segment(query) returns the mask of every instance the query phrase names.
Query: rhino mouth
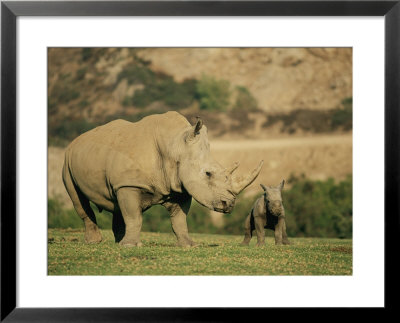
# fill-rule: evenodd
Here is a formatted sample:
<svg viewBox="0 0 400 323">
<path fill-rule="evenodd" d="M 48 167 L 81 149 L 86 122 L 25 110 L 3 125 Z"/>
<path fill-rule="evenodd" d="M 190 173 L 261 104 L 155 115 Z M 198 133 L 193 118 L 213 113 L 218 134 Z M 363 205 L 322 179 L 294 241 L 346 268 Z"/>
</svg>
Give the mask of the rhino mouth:
<svg viewBox="0 0 400 323">
<path fill-rule="evenodd" d="M 234 201 L 228 201 L 222 200 L 217 204 L 219 205 L 214 206 L 214 211 L 220 212 L 223 213 L 231 213 L 233 209 L 234 203 Z"/>
</svg>

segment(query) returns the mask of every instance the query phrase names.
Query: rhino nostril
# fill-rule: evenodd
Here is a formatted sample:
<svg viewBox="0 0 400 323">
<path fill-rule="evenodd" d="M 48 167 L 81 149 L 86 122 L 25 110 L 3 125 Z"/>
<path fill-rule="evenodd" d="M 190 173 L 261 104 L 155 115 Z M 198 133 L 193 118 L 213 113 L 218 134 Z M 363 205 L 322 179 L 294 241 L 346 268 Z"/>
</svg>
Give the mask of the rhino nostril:
<svg viewBox="0 0 400 323">
<path fill-rule="evenodd" d="M 227 202 L 223 200 L 221 201 L 222 203 L 223 209 L 226 209 L 227 207 Z"/>
</svg>

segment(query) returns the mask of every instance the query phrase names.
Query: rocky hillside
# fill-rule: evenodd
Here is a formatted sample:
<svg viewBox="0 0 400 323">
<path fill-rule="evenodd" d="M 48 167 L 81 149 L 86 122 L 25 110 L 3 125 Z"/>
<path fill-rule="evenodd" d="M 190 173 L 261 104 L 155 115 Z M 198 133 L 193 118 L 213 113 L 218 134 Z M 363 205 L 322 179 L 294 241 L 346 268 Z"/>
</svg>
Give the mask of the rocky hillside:
<svg viewBox="0 0 400 323">
<path fill-rule="evenodd" d="M 116 118 L 123 118 L 134 121 L 146 115 L 171 110 L 178 110 L 192 121 L 199 114 L 210 128 L 210 137 L 235 138 L 265 138 L 313 133 L 348 132 L 352 127 L 352 48 L 49 48 L 48 53 L 48 99 L 50 144 L 63 144 L 83 132 L 97 125 Z"/>
<path fill-rule="evenodd" d="M 249 90 L 258 102 L 260 108 L 265 111 L 278 113 L 291 111 L 295 109 L 328 109 L 339 106 L 342 100 L 352 96 L 352 48 L 197 48 L 189 49 L 185 48 L 171 49 L 154 48 L 138 51 L 138 56 L 151 62 L 150 67 L 157 71 L 165 72 L 171 75 L 179 82 L 189 78 L 199 79 L 203 74 L 212 75 L 218 79 L 229 80 L 233 85 L 245 87 Z"/>
</svg>

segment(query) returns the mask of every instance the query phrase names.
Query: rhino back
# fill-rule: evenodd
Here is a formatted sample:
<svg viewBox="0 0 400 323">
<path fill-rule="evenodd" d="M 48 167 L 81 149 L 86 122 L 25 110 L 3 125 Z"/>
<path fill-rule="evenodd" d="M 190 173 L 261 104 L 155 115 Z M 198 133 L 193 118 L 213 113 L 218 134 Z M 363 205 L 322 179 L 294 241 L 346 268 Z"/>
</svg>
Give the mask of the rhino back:
<svg viewBox="0 0 400 323">
<path fill-rule="evenodd" d="M 67 149 L 68 161 L 71 174 L 75 182 L 81 190 L 90 200 L 108 210 L 115 199 L 115 191 L 124 186 L 137 187 L 151 192 L 159 191 L 163 194 L 167 193 L 168 185 L 166 177 L 163 173 L 163 160 L 165 153 L 161 155 L 161 150 L 168 150 L 169 143 L 186 127 L 190 125 L 185 118 L 176 113 L 165 113 L 167 114 L 149 116 L 136 123 L 132 123 L 124 120 L 116 120 L 92 130 L 76 138 Z"/>
</svg>

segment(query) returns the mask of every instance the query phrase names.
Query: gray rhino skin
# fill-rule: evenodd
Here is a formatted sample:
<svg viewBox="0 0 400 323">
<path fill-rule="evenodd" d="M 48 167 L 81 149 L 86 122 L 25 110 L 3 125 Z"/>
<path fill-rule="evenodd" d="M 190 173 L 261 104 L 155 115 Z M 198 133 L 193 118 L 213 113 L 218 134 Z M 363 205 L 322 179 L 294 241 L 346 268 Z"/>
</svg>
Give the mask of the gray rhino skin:
<svg viewBox="0 0 400 323">
<path fill-rule="evenodd" d="M 97 243 L 103 240 L 94 214 L 89 203 L 91 200 L 100 210 L 104 209 L 113 213 L 113 230 L 116 241 L 125 246 L 141 246 L 140 235 L 142 223 L 142 212 L 156 204 L 161 204 L 169 211 L 173 230 L 180 246 L 192 246 L 196 244 L 189 238 L 186 217 L 193 197 L 201 204 L 212 210 L 227 213 L 231 212 L 237 195 L 255 180 L 261 169 L 262 163 L 247 176 L 239 177 L 233 174 L 239 163 L 229 169 L 224 168 L 211 158 L 206 128 L 199 118 L 194 127 L 182 116 L 176 112 L 168 112 L 164 114 L 148 116 L 135 123 L 122 120 L 116 120 L 87 132 L 76 138 L 66 149 L 63 171 L 63 181 L 76 211 L 85 224 L 85 242 L 90 243 Z"/>
<path fill-rule="evenodd" d="M 277 187 L 267 187 L 262 184 L 260 184 L 264 191 L 264 193 L 261 197 L 257 199 L 250 213 L 245 220 L 245 236 L 242 245 L 248 245 L 252 237 L 252 233 L 254 229 L 256 230 L 257 240 L 256 247 L 261 247 L 265 245 L 265 228 L 270 229 L 274 231 L 276 245 L 286 244 L 290 244 L 289 240 L 288 240 L 286 231 L 285 212 L 282 202 L 281 192 L 284 185 L 284 179 Z"/>
</svg>

